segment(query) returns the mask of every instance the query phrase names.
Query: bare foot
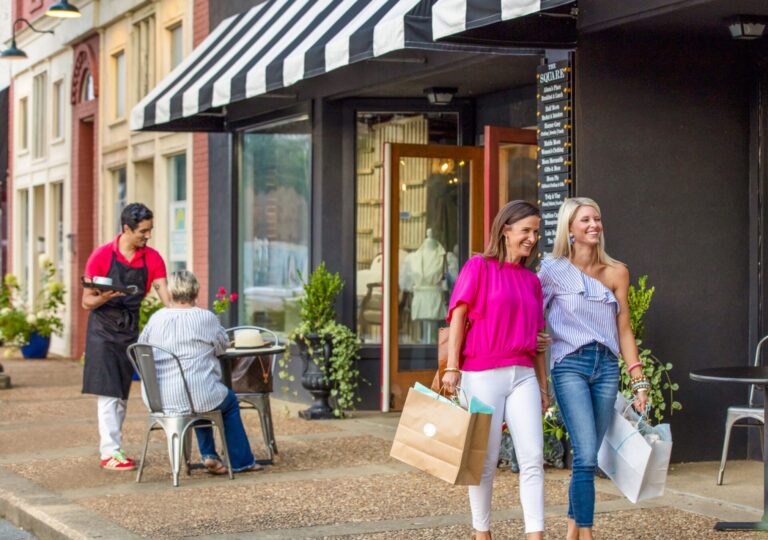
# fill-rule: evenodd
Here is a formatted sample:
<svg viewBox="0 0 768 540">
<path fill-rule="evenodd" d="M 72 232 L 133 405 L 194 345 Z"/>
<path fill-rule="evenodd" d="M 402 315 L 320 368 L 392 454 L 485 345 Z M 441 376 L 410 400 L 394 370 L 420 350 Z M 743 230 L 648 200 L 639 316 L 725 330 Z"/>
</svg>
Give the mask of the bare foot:
<svg viewBox="0 0 768 540">
<path fill-rule="evenodd" d="M 203 462 L 206 468 L 209 473 L 215 475 L 222 475 L 227 474 L 228 470 L 226 466 L 218 459 L 207 459 Z"/>
</svg>

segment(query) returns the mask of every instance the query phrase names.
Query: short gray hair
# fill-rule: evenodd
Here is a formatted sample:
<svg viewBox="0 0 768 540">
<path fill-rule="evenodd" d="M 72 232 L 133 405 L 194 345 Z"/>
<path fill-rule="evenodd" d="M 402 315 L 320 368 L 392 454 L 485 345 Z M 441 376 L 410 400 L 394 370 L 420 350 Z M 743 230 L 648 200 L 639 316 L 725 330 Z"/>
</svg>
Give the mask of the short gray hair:
<svg viewBox="0 0 768 540">
<path fill-rule="evenodd" d="M 178 302 L 190 303 L 197 299 L 200 288 L 200 284 L 196 277 L 192 272 L 185 270 L 181 270 L 172 273 L 169 280 L 169 292 L 173 301 Z"/>
</svg>

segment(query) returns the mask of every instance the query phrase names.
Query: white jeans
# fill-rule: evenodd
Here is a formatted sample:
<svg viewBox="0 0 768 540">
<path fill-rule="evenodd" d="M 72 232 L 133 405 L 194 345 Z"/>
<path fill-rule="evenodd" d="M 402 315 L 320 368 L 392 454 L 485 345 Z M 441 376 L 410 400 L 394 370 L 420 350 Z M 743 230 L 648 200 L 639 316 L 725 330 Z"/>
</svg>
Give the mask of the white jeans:
<svg viewBox="0 0 768 540">
<path fill-rule="evenodd" d="M 127 400 L 105 396 L 97 396 L 97 408 L 98 424 L 100 439 L 100 451 L 101 459 L 111 458 L 113 454 L 122 447 L 122 426 L 125 419 Z"/>
<path fill-rule="evenodd" d="M 462 372 L 461 386 L 469 400 L 474 396 L 495 408 L 490 428 L 489 441 L 480 484 L 476 486 L 469 486 L 469 496 L 472 515 L 473 528 L 478 531 L 488 531 L 490 527 L 490 516 L 493 484 L 500 448 L 502 422 L 505 421 L 510 431 L 520 469 L 519 479 L 520 499 L 523 510 L 526 533 L 544 530 L 543 436 L 540 391 L 533 367 L 514 366 L 475 372 Z"/>
</svg>

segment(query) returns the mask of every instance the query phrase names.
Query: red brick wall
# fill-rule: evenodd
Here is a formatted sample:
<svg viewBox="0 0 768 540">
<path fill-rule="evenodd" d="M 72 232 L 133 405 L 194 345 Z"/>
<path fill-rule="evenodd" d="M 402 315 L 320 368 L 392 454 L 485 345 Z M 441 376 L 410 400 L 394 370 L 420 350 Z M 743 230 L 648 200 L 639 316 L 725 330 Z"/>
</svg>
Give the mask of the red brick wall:
<svg viewBox="0 0 768 540">
<path fill-rule="evenodd" d="M 87 313 L 80 305 L 81 292 L 80 277 L 83 273 L 88 257 L 95 247 L 98 237 L 98 150 L 98 77 L 99 37 L 95 35 L 74 46 L 73 52 L 75 61 L 71 97 L 73 105 L 72 124 L 72 186 L 71 231 L 74 236 L 73 242 L 74 252 L 71 263 L 71 272 L 72 280 L 70 286 L 72 292 L 71 333 L 71 356 L 80 357 L 84 351 L 87 320 Z M 85 102 L 79 100 L 83 75 L 87 69 L 94 78 L 95 99 Z"/>
<path fill-rule="evenodd" d="M 14 20 L 19 17 L 25 18 L 32 22 L 36 19 L 44 15 L 47 9 L 58 0 L 16 0 L 13 6 L 14 16 Z M 18 25 L 17 30 L 26 27 L 21 22 L 19 27 Z"/>
<path fill-rule="evenodd" d="M 200 282 L 202 292 L 198 301 L 201 307 L 207 307 L 208 301 L 209 274 L 208 269 L 208 222 L 209 218 L 208 209 L 208 135 L 204 133 L 193 133 L 192 167 L 193 201 L 191 210 L 193 218 L 192 245 L 192 268 Z M 208 0 L 195 0 L 193 8 L 193 43 L 196 47 L 209 33 L 209 23 Z"/>
<path fill-rule="evenodd" d="M 14 125 L 14 119 L 16 111 L 16 105 L 14 99 L 14 86 L 13 77 L 11 77 L 9 89 L 8 134 L 8 169 L 6 187 L 6 206 L 7 214 L 6 218 L 7 228 L 7 243 L 5 267 L 7 272 L 13 272 L 13 260 L 14 230 L 13 219 L 15 199 L 13 196 L 13 165 L 15 138 Z M 12 11 L 11 15 L 13 21 L 17 17 L 18 9 L 17 1 L 11 5 Z"/>
</svg>

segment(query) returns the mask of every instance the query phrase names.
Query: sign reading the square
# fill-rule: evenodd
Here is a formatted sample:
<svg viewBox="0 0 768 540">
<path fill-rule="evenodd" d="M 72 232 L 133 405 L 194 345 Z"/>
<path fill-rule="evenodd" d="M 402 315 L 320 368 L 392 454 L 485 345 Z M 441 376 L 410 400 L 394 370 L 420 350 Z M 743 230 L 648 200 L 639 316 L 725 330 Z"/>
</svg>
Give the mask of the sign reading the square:
<svg viewBox="0 0 768 540">
<path fill-rule="evenodd" d="M 538 203 L 542 214 L 541 235 L 539 246 L 540 253 L 551 252 L 554 243 L 558 211 L 563 202 L 572 195 L 573 177 L 573 92 L 572 61 L 568 60 L 540 66 L 537 70 L 537 113 L 538 155 L 537 159 L 538 179 Z"/>
</svg>

